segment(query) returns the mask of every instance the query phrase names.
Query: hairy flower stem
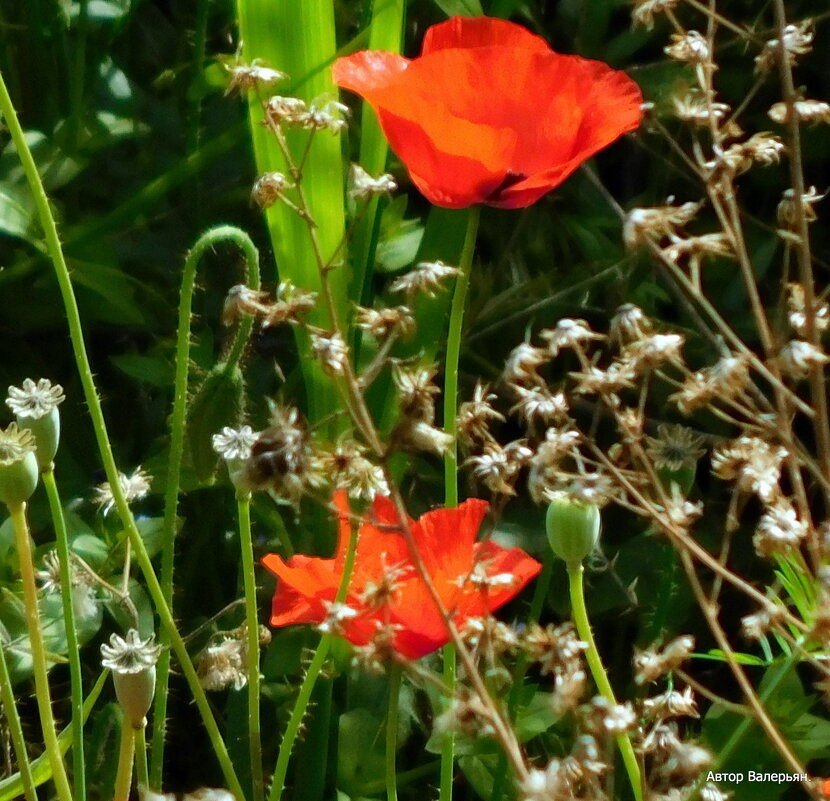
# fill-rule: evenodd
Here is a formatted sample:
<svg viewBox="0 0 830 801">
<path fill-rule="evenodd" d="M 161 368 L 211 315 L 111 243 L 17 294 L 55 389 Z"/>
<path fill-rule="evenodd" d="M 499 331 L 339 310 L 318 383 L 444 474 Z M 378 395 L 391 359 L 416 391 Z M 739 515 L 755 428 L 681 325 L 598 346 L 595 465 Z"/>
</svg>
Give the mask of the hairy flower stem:
<svg viewBox="0 0 830 801">
<path fill-rule="evenodd" d="M 149 788 L 149 779 L 147 758 L 146 727 L 144 726 L 135 730 L 135 759 L 136 783 L 138 787 Z"/>
<path fill-rule="evenodd" d="M 318 677 L 327 657 L 331 644 L 333 634 L 324 634 L 319 641 L 315 654 L 303 680 L 280 746 L 274 771 L 268 801 L 280 801 L 284 790 L 288 767 L 295 742 L 307 710 L 308 705 Z M 346 598 L 355 560 L 358 536 L 358 529 L 353 526 L 352 528 L 340 583 L 336 596 L 336 603 L 343 603 Z"/>
<path fill-rule="evenodd" d="M 57 737 L 51 705 L 51 696 L 47 671 L 46 654 L 39 616 L 36 583 L 29 529 L 27 519 L 25 502 L 8 507 L 14 530 L 16 550 L 18 556 L 23 587 L 26 620 L 32 657 L 37 703 L 42 730 L 43 741 L 47 752 L 57 795 L 60 801 L 72 801 L 72 794 Z"/>
<path fill-rule="evenodd" d="M 480 217 L 480 206 L 474 206 L 468 210 L 467 228 L 459 265 L 460 273 L 456 279 L 451 306 L 444 374 L 444 430 L 454 438 L 444 457 L 445 483 L 445 506 L 449 509 L 458 505 L 458 449 L 456 439 L 456 421 L 458 397 L 458 374 L 464 315 L 470 275 Z M 439 794 L 439 801 L 452 801 L 455 752 L 455 740 L 453 732 L 447 732 L 442 743 Z M 454 646 L 450 643 L 442 648 L 443 666 L 443 678 L 448 690 L 448 699 L 454 694 L 456 685 L 456 654 Z"/>
<path fill-rule="evenodd" d="M 260 653 L 256 590 L 256 575 L 251 530 L 250 503 L 250 495 L 237 496 L 237 506 L 245 600 L 247 645 L 248 691 L 248 743 L 254 801 L 263 801 L 265 784 L 263 775 L 260 718 Z"/>
<path fill-rule="evenodd" d="M 131 725 L 126 714 L 122 718 L 120 742 L 119 757 L 114 791 L 113 796 L 113 801 L 129 801 L 135 750 L 135 730 Z"/>
<path fill-rule="evenodd" d="M 573 567 L 568 567 L 569 590 L 574 624 L 581 640 L 588 644 L 585 654 L 593 679 L 602 697 L 612 704 L 617 704 L 616 699 L 594 640 L 585 604 L 583 579 L 584 569 L 581 563 Z M 643 801 L 643 790 L 640 769 L 631 741 L 625 733 L 615 737 L 636 801 Z"/>
<path fill-rule="evenodd" d="M 53 526 L 56 536 L 60 573 L 60 582 L 64 623 L 67 641 L 67 654 L 70 673 L 72 717 L 71 721 L 72 735 L 72 764 L 74 801 L 86 801 L 86 777 L 83 738 L 84 715 L 83 710 L 83 676 L 81 668 L 79 642 L 76 628 L 72 589 L 72 581 L 69 540 L 60 497 L 53 469 L 42 472 L 42 478 L 47 494 Z"/>
<path fill-rule="evenodd" d="M 396 663 L 391 666 L 389 672 L 389 681 L 386 726 L 385 761 L 385 772 L 387 801 L 397 801 L 397 781 L 396 762 L 398 723 L 398 711 L 400 699 L 400 693 L 402 674 L 402 666 Z"/>
<path fill-rule="evenodd" d="M 119 516 L 127 532 L 137 561 L 146 581 L 148 591 L 164 628 L 167 632 L 204 723 L 205 728 L 229 788 L 237 797 L 243 798 L 244 794 L 217 725 L 207 698 L 165 598 L 122 488 L 85 344 L 79 309 L 58 234 L 56 224 L 39 174 L 1 73 L 0 74 L 0 112 L 8 129 L 27 179 L 44 233 L 46 246 L 59 286 L 67 319 L 73 353 L 107 480 L 110 485 Z"/>
<path fill-rule="evenodd" d="M 13 745 L 25 801 L 37 801 L 36 791 L 28 756 L 27 748 L 7 666 L 3 644 L 0 642 L 0 700 L 11 740 Z"/>
<path fill-rule="evenodd" d="M 245 257 L 247 285 L 256 290 L 260 285 L 259 258 L 257 249 L 246 233 L 232 226 L 219 226 L 205 232 L 192 247 L 185 260 L 181 285 L 178 318 L 173 407 L 171 418 L 171 436 L 164 504 L 164 514 L 162 527 L 161 586 L 166 603 L 172 607 L 175 542 L 181 470 L 184 448 L 190 356 L 192 305 L 197 269 L 204 255 L 221 243 L 230 243 L 239 248 Z M 152 748 L 150 772 L 151 787 L 161 787 L 165 739 L 170 663 L 169 636 L 162 630 L 160 641 L 164 647 L 158 663 L 153 718 Z M 228 371 L 234 369 L 241 357 L 252 331 L 253 319 L 247 316 L 238 326 L 226 363 Z"/>
</svg>

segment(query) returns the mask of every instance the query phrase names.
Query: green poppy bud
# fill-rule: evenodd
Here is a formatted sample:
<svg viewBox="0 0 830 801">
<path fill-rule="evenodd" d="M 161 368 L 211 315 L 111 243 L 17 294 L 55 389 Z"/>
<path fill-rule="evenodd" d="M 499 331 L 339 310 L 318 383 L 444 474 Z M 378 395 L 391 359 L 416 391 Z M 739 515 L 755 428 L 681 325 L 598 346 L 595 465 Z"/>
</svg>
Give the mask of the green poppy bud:
<svg viewBox="0 0 830 801">
<path fill-rule="evenodd" d="M 0 429 L 0 501 L 9 507 L 17 506 L 29 500 L 37 485 L 39 473 L 35 450 L 35 440 L 30 430 L 19 430 L 16 422 L 12 422 L 5 431 Z"/>
<path fill-rule="evenodd" d="M 154 644 L 154 634 L 142 641 L 138 632 L 134 629 L 130 629 L 125 638 L 112 634 L 109 645 L 101 645 L 102 665 L 111 670 L 117 699 L 132 728 L 142 728 L 145 724 L 145 717 L 151 705 L 154 696 L 156 672 L 155 667 L 162 647 Z"/>
<path fill-rule="evenodd" d="M 554 554 L 565 561 L 569 570 L 577 567 L 594 549 L 598 541 L 600 530 L 600 511 L 596 505 L 582 503 L 565 497 L 558 497 L 550 502 L 546 516 L 546 531 L 551 548 Z"/>
<path fill-rule="evenodd" d="M 53 385 L 48 379 L 41 379 L 36 383 L 27 377 L 23 382 L 21 387 L 9 387 L 6 403 L 16 416 L 20 429 L 29 429 L 34 435 L 37 447 L 36 458 L 39 469 L 43 471 L 51 469 L 58 448 L 60 433 L 60 420 L 58 407 L 65 397 L 61 386 L 57 384 Z"/>
</svg>

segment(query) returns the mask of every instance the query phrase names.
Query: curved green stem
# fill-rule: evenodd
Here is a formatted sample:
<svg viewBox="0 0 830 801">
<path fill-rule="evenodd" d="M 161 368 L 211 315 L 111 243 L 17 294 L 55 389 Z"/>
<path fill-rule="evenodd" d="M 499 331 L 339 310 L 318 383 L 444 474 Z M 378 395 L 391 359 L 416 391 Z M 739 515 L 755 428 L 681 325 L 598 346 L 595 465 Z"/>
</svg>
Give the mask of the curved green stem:
<svg viewBox="0 0 830 801">
<path fill-rule="evenodd" d="M 71 725 L 73 746 L 72 751 L 73 791 L 75 801 L 86 801 L 85 758 L 83 740 L 84 715 L 83 710 L 83 677 L 81 667 L 79 642 L 76 629 L 72 589 L 72 573 L 68 535 L 60 497 L 53 469 L 42 472 L 42 478 L 47 494 L 51 517 L 56 536 L 60 571 L 60 580 L 64 622 L 67 640 L 68 657 L 70 673 L 72 718 Z"/>
<path fill-rule="evenodd" d="M 107 480 L 110 485 L 119 516 L 128 534 L 135 556 L 146 582 L 146 587 L 159 616 L 162 626 L 168 635 L 203 720 L 204 725 L 229 788 L 239 798 L 245 797 L 207 698 L 165 598 L 122 488 L 85 344 L 82 324 L 73 286 L 47 196 L 1 73 L 0 74 L 0 112 L 8 129 L 27 179 L 44 233 L 46 246 L 59 286 L 65 310 L 73 353 Z"/>
<path fill-rule="evenodd" d="M 460 273 L 456 279 L 451 308 L 445 361 L 443 423 L 445 432 L 453 436 L 453 440 L 444 457 L 445 479 L 445 506 L 452 507 L 458 506 L 458 451 L 455 439 L 457 431 L 456 420 L 458 397 L 458 372 L 464 316 L 469 280 L 480 217 L 480 207 L 474 206 L 469 211 L 464 243 L 459 264 Z M 440 778 L 439 801 L 450 801 L 452 797 L 454 773 L 455 743 L 453 733 L 446 733 L 442 745 Z M 449 644 L 442 649 L 443 665 L 443 679 L 450 695 L 454 692 L 456 684 L 456 654 L 453 646 Z"/>
<path fill-rule="evenodd" d="M 594 640 L 587 612 L 584 595 L 583 567 L 580 563 L 574 566 L 568 566 L 569 589 L 572 608 L 573 621 L 580 639 L 588 645 L 585 655 L 594 681 L 602 697 L 612 704 L 617 704 L 616 699 Z M 615 737 L 636 801 L 642 801 L 643 797 L 642 782 L 639 765 L 631 741 L 626 734 Z"/>
<path fill-rule="evenodd" d="M 31 651 L 36 692 L 36 698 L 42 730 L 44 744 L 49 757 L 53 780 L 59 801 L 72 801 L 72 795 L 57 737 L 51 705 L 51 696 L 47 671 L 46 654 L 39 616 L 34 566 L 25 502 L 8 507 L 13 526 L 23 588 L 25 612 Z"/>
<path fill-rule="evenodd" d="M 113 801 L 128 801 L 130 794 L 135 748 L 135 729 L 131 726 L 126 714 L 122 718 L 119 757 L 115 785 L 113 796 Z"/>
<path fill-rule="evenodd" d="M 260 663 L 259 624 L 257 610 L 255 566 L 251 530 L 250 507 L 250 495 L 237 497 L 237 503 L 245 600 L 247 637 L 248 679 L 248 728 L 249 754 L 254 801 L 264 801 L 264 779 L 263 775 L 260 720 Z"/>
<path fill-rule="evenodd" d="M 0 644 L 0 699 L 17 760 L 18 769 L 26 801 L 37 801 L 36 790 L 21 723 L 17 708 L 2 644 Z"/>
<path fill-rule="evenodd" d="M 398 725 L 398 715 L 399 701 L 402 673 L 402 667 L 396 663 L 391 666 L 389 676 L 389 693 L 386 724 L 385 765 L 385 773 L 387 801 L 397 801 L 397 784 L 396 761 Z"/>
<path fill-rule="evenodd" d="M 333 635 L 325 634 L 321 638 L 313 658 L 302 683 L 281 743 L 273 775 L 271 790 L 268 801 L 280 801 L 284 790 L 287 771 L 295 741 L 307 709 L 314 688 L 329 651 Z M 350 538 L 342 575 L 336 598 L 336 603 L 342 603 L 346 597 L 355 559 L 358 533 L 353 526 Z"/>
<path fill-rule="evenodd" d="M 136 783 L 138 787 L 148 788 L 149 783 L 147 757 L 146 728 L 147 727 L 143 726 L 135 730 L 135 755 Z"/>
<path fill-rule="evenodd" d="M 190 357 L 192 305 L 197 269 L 204 255 L 221 243 L 228 242 L 238 247 L 244 255 L 247 268 L 247 283 L 254 289 L 258 289 L 260 284 L 258 252 L 250 237 L 238 228 L 225 225 L 208 230 L 197 240 L 185 259 L 180 294 L 177 334 L 173 410 L 171 416 L 171 442 L 165 491 L 161 564 L 161 585 L 166 604 L 172 605 L 175 543 L 181 470 L 184 449 Z M 161 785 L 166 727 L 170 657 L 170 648 L 164 648 L 158 664 L 153 717 L 152 747 L 150 773 L 151 787 L 160 789 Z M 239 324 L 231 348 L 228 363 L 235 367 L 243 353 L 253 326 L 253 319 L 247 316 Z M 170 644 L 168 636 L 162 631 L 161 643 L 166 647 Z"/>
</svg>

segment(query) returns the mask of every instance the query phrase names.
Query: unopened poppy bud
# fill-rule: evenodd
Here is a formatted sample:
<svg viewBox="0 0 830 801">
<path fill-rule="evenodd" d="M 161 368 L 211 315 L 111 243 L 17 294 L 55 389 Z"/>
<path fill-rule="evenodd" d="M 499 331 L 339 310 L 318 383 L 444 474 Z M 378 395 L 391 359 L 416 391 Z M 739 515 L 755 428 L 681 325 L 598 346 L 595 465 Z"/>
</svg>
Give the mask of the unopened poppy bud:
<svg viewBox="0 0 830 801">
<path fill-rule="evenodd" d="M 17 506 L 28 501 L 36 488 L 39 474 L 35 451 L 35 438 L 29 429 L 18 429 L 17 423 L 13 422 L 4 430 L 0 429 L 0 501 L 10 507 Z"/>
<path fill-rule="evenodd" d="M 554 554 L 565 561 L 568 569 L 576 568 L 594 549 L 598 541 L 600 529 L 600 513 L 597 505 L 581 503 L 565 497 L 556 497 L 550 502 L 546 516 L 546 531 L 551 548 Z"/>
<path fill-rule="evenodd" d="M 57 384 L 53 385 L 48 379 L 41 379 L 36 383 L 27 377 L 20 387 L 9 386 L 6 404 L 14 413 L 20 429 L 29 429 L 34 435 L 37 447 L 36 458 L 39 469 L 43 471 L 51 469 L 53 460 L 57 452 L 60 434 L 60 420 L 58 408 L 65 398 L 62 387 Z"/>
<path fill-rule="evenodd" d="M 110 645 L 101 645 L 102 665 L 112 671 L 113 681 L 118 701 L 132 728 L 142 728 L 145 724 L 145 717 L 152 703 L 155 686 L 156 670 L 155 666 L 161 651 L 161 646 L 154 645 L 154 634 L 142 641 L 138 631 L 130 629 L 124 639 L 114 633 L 110 639 Z"/>
</svg>

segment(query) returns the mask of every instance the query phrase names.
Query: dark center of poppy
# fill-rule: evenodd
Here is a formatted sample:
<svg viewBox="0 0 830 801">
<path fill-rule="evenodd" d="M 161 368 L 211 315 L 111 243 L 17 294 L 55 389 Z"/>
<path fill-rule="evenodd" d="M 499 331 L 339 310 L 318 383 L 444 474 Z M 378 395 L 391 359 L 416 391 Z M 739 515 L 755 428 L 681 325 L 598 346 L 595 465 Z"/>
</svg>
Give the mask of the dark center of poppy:
<svg viewBox="0 0 830 801">
<path fill-rule="evenodd" d="M 517 173 L 509 170 L 502 181 L 488 196 L 486 200 L 489 202 L 495 202 L 499 200 L 502 193 L 503 192 L 510 187 L 526 179 L 528 176 L 523 173 Z"/>
</svg>

